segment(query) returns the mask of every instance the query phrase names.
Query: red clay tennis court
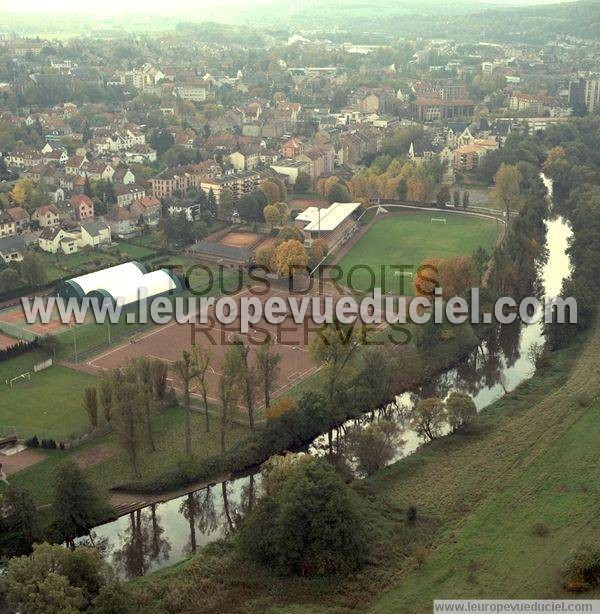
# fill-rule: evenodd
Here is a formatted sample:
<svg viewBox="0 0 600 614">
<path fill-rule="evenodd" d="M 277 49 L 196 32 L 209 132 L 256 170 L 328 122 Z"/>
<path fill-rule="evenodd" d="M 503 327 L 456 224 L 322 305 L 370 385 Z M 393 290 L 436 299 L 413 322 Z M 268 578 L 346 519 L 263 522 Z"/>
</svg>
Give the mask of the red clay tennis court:
<svg viewBox="0 0 600 614">
<path fill-rule="evenodd" d="M 0 311 L 0 322 L 2 322 L 28 332 L 40 335 L 51 334 L 57 334 L 69 328 L 69 324 L 61 323 L 58 313 L 53 313 L 49 322 L 45 324 L 38 322 L 34 324 L 28 324 L 25 318 L 25 315 L 21 306 Z M 87 316 L 86 321 L 91 320 Z"/>
<path fill-rule="evenodd" d="M 230 246 L 251 249 L 258 245 L 267 236 L 262 234 L 249 232 L 239 232 L 233 231 L 228 233 L 220 239 L 219 243 Z"/>
<path fill-rule="evenodd" d="M 6 349 L 16 344 L 19 340 L 8 336 L 0 332 L 0 350 Z"/>
<path fill-rule="evenodd" d="M 257 348 L 270 336 L 274 343 L 274 351 L 281 355 L 279 374 L 273 396 L 279 394 L 316 371 L 317 367 L 310 358 L 309 345 L 318 333 L 320 326 L 308 315 L 300 325 L 289 312 L 281 324 L 270 324 L 263 319 L 252 327 L 246 334 L 240 333 L 240 318 L 227 325 L 217 322 L 212 307 L 207 312 L 208 324 L 179 324 L 175 322 L 157 327 L 149 332 L 106 351 L 80 366 L 91 372 L 96 372 L 120 366 L 130 359 L 140 356 L 155 358 L 171 364 L 180 358 L 183 350 L 191 348 L 193 343 L 211 352 L 208 380 L 209 397 L 213 401 L 218 401 L 220 372 L 220 366 L 227 350 L 237 334 L 250 348 L 250 364 L 254 363 Z M 275 295 L 285 298 L 292 295 L 282 292 L 269 291 L 261 296 L 262 302 Z M 231 298 L 239 305 L 243 296 L 258 296 L 248 291 L 244 291 Z M 180 388 L 175 377 L 171 374 L 172 380 L 176 387 Z M 294 295 L 300 298 L 305 295 Z"/>
</svg>

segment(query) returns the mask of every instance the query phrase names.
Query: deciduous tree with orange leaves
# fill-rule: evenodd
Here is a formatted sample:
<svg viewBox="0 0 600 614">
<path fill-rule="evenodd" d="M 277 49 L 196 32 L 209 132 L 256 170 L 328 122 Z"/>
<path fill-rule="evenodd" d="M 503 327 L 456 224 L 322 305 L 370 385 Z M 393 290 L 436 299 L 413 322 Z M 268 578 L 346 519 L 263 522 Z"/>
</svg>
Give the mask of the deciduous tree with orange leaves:
<svg viewBox="0 0 600 614">
<path fill-rule="evenodd" d="M 446 300 L 452 297 L 464 294 L 469 288 L 473 287 L 477 284 L 478 276 L 477 271 L 472 259 L 468 256 L 458 256 L 446 260 L 440 263 L 439 268 L 439 279 L 443 292 L 443 296 Z"/>
<path fill-rule="evenodd" d="M 410 176 L 407 181 L 408 189 L 407 196 L 409 200 L 420 202 L 425 202 L 427 198 L 428 188 L 427 184 L 424 180 L 420 179 L 415 176 Z"/>
<path fill-rule="evenodd" d="M 306 249 L 299 240 L 291 239 L 280 244 L 277 248 L 275 254 L 275 266 L 278 273 L 283 276 L 291 277 L 307 267 L 309 258 Z"/>
<path fill-rule="evenodd" d="M 440 283 L 440 268 L 443 261 L 441 258 L 436 258 L 432 257 L 424 260 L 413 277 L 413 292 L 415 296 L 421 296 L 429 298 L 433 297 L 435 289 Z"/>
</svg>

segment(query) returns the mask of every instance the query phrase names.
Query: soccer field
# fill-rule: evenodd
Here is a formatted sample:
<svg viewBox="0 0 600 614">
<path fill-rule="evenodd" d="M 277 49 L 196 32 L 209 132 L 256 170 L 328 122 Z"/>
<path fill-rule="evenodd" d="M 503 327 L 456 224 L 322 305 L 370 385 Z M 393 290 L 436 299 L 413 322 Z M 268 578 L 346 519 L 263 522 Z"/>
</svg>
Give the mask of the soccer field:
<svg viewBox="0 0 600 614">
<path fill-rule="evenodd" d="M 368 291 L 373 284 L 395 294 L 412 294 L 411 276 L 400 274 L 390 267 L 402 266 L 404 270 L 414 272 L 426 258 L 434 257 L 444 259 L 461 255 L 470 255 L 480 246 L 491 252 L 498 232 L 497 222 L 493 220 L 444 211 L 435 210 L 424 212 L 408 212 L 379 219 L 345 256 L 338 262 L 344 272 L 342 283 L 357 290 Z M 431 218 L 446 219 L 446 223 L 431 223 Z"/>
<path fill-rule="evenodd" d="M 67 439 L 70 434 L 82 431 L 89 423 L 82 402 L 84 388 L 95 384 L 96 380 L 93 376 L 56 365 L 38 373 L 33 373 L 33 366 L 48 357 L 40 352 L 29 352 L 25 354 L 0 363 L 0 432 L 4 432 L 8 427 L 15 427 L 19 437 L 26 438 L 35 434 L 40 438 Z M 20 380 L 15 382 L 12 388 L 4 382 L 24 372 L 30 372 L 30 380 Z"/>
</svg>

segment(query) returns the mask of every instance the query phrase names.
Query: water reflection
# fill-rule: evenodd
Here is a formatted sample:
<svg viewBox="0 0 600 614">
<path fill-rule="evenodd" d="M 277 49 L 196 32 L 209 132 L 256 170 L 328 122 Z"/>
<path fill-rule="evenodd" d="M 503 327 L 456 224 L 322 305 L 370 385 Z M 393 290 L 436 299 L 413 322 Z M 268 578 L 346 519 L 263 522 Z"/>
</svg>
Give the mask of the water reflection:
<svg viewBox="0 0 600 614">
<path fill-rule="evenodd" d="M 157 505 L 152 505 L 148 508 L 131 512 L 128 516 L 128 525 L 123 533 L 119 537 L 121 546 L 114 549 L 112 559 L 114 568 L 120 576 L 130 578 L 146 574 L 153 564 L 159 564 L 168 559 L 171 548 L 170 540 L 163 536 L 164 530 L 160 523 L 160 518 L 157 513 Z"/>
<path fill-rule="evenodd" d="M 207 544 L 227 536 L 237 528 L 245 515 L 255 503 L 257 489 L 260 482 L 260 475 L 252 475 L 208 487 L 176 498 L 166 502 L 154 504 L 121 517 L 116 520 L 97 527 L 86 536 L 79 539 L 77 543 L 86 543 L 99 549 L 121 579 L 131 579 L 174 564 L 193 554 Z"/>
</svg>

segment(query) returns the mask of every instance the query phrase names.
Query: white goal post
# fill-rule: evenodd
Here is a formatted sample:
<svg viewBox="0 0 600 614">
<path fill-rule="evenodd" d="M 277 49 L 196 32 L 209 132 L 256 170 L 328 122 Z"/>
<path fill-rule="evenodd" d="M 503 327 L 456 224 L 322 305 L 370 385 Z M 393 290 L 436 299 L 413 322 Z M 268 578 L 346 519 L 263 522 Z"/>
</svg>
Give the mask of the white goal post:
<svg viewBox="0 0 600 614">
<path fill-rule="evenodd" d="M 432 224 L 437 223 L 445 224 L 447 223 L 447 219 L 445 218 L 436 218 L 432 217 L 430 220 L 431 225 Z"/>
<path fill-rule="evenodd" d="M 21 374 L 10 379 L 4 382 L 12 388 L 14 383 L 18 383 L 21 379 L 29 381 L 31 377 L 31 373 L 29 372 L 25 372 Z"/>
</svg>

